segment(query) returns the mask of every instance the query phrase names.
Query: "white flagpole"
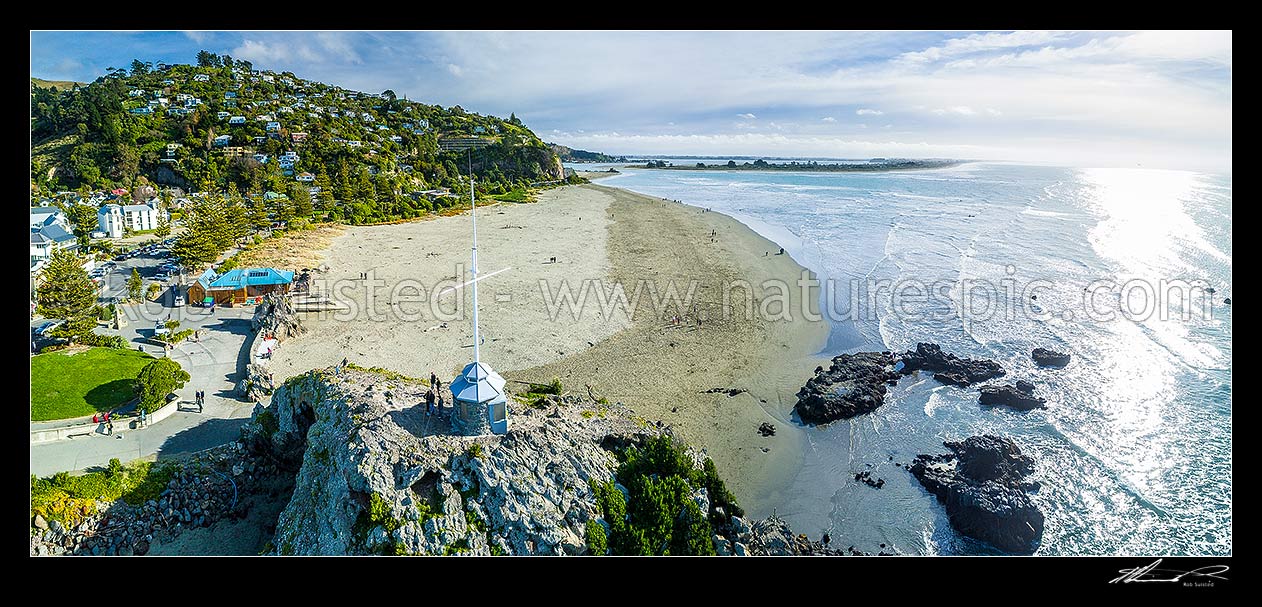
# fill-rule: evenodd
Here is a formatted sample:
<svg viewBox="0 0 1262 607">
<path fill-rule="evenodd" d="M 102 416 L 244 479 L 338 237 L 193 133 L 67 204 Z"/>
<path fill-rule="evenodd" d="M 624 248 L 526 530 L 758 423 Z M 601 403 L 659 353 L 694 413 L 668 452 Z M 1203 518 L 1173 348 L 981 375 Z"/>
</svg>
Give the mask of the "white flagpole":
<svg viewBox="0 0 1262 607">
<path fill-rule="evenodd" d="M 477 254 L 476 209 L 476 205 L 474 189 L 474 179 L 471 171 L 470 175 L 471 205 L 471 212 L 473 229 L 472 266 L 472 282 L 473 292 L 472 296 L 473 316 L 473 333 L 474 343 L 475 363 L 480 362 L 480 341 L 478 321 Z"/>
</svg>

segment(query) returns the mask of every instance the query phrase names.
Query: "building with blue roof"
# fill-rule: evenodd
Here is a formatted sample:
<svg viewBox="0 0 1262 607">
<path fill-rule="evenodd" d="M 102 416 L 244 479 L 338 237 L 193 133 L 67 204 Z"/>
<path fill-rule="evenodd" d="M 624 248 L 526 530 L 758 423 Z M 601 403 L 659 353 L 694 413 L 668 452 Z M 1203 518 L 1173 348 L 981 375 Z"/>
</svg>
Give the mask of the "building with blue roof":
<svg viewBox="0 0 1262 607">
<path fill-rule="evenodd" d="M 209 268 L 188 287 L 188 302 L 206 305 L 217 304 L 237 304 L 260 303 L 263 296 L 273 292 L 287 293 L 294 278 L 294 272 L 269 268 L 239 268 L 220 274 Z"/>
</svg>

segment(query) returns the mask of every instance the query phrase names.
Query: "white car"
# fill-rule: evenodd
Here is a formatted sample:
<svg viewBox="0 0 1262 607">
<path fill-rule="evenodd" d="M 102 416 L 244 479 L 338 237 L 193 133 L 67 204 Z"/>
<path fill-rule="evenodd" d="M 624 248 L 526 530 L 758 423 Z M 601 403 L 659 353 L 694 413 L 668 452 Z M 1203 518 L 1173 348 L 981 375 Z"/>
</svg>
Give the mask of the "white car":
<svg viewBox="0 0 1262 607">
<path fill-rule="evenodd" d="M 183 307 L 185 304 L 185 297 L 182 295 L 176 295 L 173 302 L 175 307 Z"/>
<path fill-rule="evenodd" d="M 167 334 L 171 331 L 169 330 L 162 321 L 158 321 L 155 326 L 154 333 L 155 336 L 159 336 Z"/>
</svg>

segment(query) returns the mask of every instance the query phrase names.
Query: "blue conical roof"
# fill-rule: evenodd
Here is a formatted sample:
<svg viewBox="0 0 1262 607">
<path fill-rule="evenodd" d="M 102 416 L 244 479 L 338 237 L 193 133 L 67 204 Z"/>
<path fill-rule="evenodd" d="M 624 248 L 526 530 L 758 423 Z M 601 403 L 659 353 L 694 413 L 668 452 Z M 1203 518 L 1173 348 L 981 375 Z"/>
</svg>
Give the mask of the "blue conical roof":
<svg viewBox="0 0 1262 607">
<path fill-rule="evenodd" d="M 505 380 L 487 365 L 480 362 L 473 362 L 468 364 L 452 382 L 450 388 L 455 399 L 459 401 L 477 403 L 484 403 L 504 397 Z"/>
</svg>

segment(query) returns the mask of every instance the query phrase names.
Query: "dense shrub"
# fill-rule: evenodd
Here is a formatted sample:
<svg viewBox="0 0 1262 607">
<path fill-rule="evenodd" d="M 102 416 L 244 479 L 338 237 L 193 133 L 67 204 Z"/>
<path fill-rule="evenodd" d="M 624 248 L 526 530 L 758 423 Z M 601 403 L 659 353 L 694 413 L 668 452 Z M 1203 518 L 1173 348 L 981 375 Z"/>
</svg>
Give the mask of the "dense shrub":
<svg viewBox="0 0 1262 607">
<path fill-rule="evenodd" d="M 128 342 L 122 336 L 114 335 L 103 335 L 93 333 L 80 337 L 79 343 L 83 345 L 116 349 L 124 349 L 128 348 Z"/>
<path fill-rule="evenodd" d="M 140 461 L 125 466 L 117 458 L 111 459 L 106 470 L 91 472 L 75 477 L 66 472 L 59 472 L 48 478 L 31 477 L 31 516 L 40 515 L 49 521 L 56 520 L 68 526 L 76 525 L 85 517 L 97 512 L 96 500 L 110 501 L 122 499 L 128 504 L 137 505 L 158 497 L 175 472 L 175 465 Z"/>
<path fill-rule="evenodd" d="M 586 540 L 590 555 L 604 555 L 607 551 L 607 538 L 604 526 L 594 519 L 589 519 L 586 524 Z"/>
<path fill-rule="evenodd" d="M 719 477 L 712 461 L 707 460 L 702 469 L 697 469 L 685 448 L 677 444 L 669 437 L 651 437 L 638 448 L 629 448 L 619 454 L 622 462 L 614 476 L 625 490 L 625 494 L 613 481 L 592 484 L 598 505 L 610 527 L 606 541 L 609 553 L 624 555 L 713 555 L 714 525 L 723 525 L 726 518 L 717 514 L 715 507 L 720 505 L 729 514 L 740 510 Z M 703 487 L 711 496 L 711 510 L 704 513 L 692 495 Z M 593 541 L 589 525 L 589 546 Z"/>
</svg>

